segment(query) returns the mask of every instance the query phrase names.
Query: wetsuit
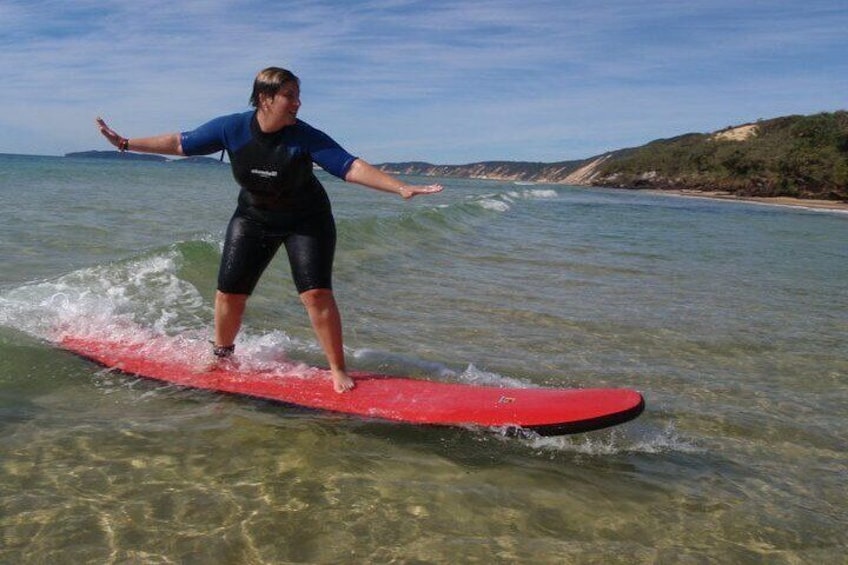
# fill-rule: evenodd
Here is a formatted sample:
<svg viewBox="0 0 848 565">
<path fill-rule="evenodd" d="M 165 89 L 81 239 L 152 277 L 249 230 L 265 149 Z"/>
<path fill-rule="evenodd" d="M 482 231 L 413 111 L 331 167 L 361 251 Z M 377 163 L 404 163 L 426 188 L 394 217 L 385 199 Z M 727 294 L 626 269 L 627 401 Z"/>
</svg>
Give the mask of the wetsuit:
<svg viewBox="0 0 848 565">
<path fill-rule="evenodd" d="M 228 225 L 218 277 L 218 289 L 226 293 L 251 294 L 263 272 L 281 245 L 286 246 L 293 277 L 298 292 L 319 288 L 332 288 L 331 273 L 336 240 L 335 225 L 327 193 L 313 172 L 313 162 L 342 180 L 356 159 L 327 135 L 299 120 L 293 125 L 273 133 L 261 132 L 254 111 L 217 118 L 192 131 L 181 133 L 182 150 L 185 155 L 202 155 L 226 150 L 232 166 L 233 175 L 241 188 L 237 208 Z"/>
</svg>

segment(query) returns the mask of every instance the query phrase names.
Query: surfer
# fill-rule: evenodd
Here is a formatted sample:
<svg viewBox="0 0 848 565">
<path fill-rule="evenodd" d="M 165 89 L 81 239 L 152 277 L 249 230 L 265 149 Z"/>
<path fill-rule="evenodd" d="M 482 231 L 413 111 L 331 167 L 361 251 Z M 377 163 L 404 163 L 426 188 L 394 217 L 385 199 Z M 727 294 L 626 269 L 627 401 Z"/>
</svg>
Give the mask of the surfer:
<svg viewBox="0 0 848 565">
<path fill-rule="evenodd" d="M 240 187 L 237 206 L 226 231 L 215 299 L 213 354 L 219 358 L 228 358 L 233 354 L 247 301 L 262 274 L 282 244 L 286 248 L 295 285 L 330 367 L 335 391 L 344 393 L 355 386 L 346 369 L 341 319 L 332 288 L 332 266 L 336 242 L 336 230 L 328 195 L 312 170 L 313 162 L 340 179 L 410 199 L 417 195 L 441 192 L 442 185 L 408 185 L 349 153 L 327 135 L 297 118 L 301 104 L 299 79 L 291 71 L 270 66 L 257 74 L 250 99 L 253 110 L 215 118 L 194 130 L 132 139 L 120 136 L 99 117 L 95 120 L 103 136 L 119 150 L 180 156 L 204 155 L 226 150 L 236 180 Z"/>
</svg>

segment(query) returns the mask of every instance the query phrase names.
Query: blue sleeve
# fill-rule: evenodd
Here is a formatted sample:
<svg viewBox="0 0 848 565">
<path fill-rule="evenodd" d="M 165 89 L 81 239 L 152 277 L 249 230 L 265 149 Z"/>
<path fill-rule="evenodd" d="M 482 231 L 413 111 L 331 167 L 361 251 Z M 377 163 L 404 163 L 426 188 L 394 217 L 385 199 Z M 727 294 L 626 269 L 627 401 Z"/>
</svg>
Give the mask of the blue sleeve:
<svg viewBox="0 0 848 565">
<path fill-rule="evenodd" d="M 187 156 L 198 155 L 205 155 L 218 152 L 224 149 L 237 149 L 239 145 L 246 143 L 250 139 L 249 126 L 250 113 L 245 114 L 236 114 L 218 117 L 206 123 L 191 131 L 181 132 L 181 143 L 183 154 Z"/>
<path fill-rule="evenodd" d="M 349 153 L 336 142 L 326 134 L 317 129 L 307 126 L 307 130 L 309 135 L 309 151 L 314 162 L 327 172 L 343 180 L 353 163 L 357 158 Z"/>
</svg>

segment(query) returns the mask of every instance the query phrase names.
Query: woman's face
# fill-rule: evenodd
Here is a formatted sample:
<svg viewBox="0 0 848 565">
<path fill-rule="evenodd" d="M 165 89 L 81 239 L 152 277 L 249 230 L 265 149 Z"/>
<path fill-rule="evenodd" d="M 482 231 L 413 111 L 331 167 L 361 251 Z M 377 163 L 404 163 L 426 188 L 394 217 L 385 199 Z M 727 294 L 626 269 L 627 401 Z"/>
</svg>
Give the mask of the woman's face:
<svg viewBox="0 0 848 565">
<path fill-rule="evenodd" d="M 299 86 L 295 83 L 290 82 L 282 85 L 279 91 L 272 97 L 267 97 L 265 106 L 268 117 L 281 127 L 292 125 L 296 123 L 297 113 L 301 104 Z"/>
</svg>

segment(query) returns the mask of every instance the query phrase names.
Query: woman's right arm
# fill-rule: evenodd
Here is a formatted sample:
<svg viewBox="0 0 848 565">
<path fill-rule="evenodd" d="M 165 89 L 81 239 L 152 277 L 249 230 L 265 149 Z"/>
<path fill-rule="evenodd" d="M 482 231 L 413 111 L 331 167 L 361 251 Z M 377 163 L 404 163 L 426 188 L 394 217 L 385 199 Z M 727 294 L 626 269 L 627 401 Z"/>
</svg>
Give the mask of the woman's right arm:
<svg viewBox="0 0 848 565">
<path fill-rule="evenodd" d="M 130 150 L 135 152 L 152 153 L 167 155 L 184 156 L 181 144 L 181 137 L 180 133 L 171 133 L 148 137 L 127 139 L 121 136 L 109 127 L 102 118 L 98 117 L 96 123 L 102 135 L 114 146 L 123 151 Z"/>
</svg>

